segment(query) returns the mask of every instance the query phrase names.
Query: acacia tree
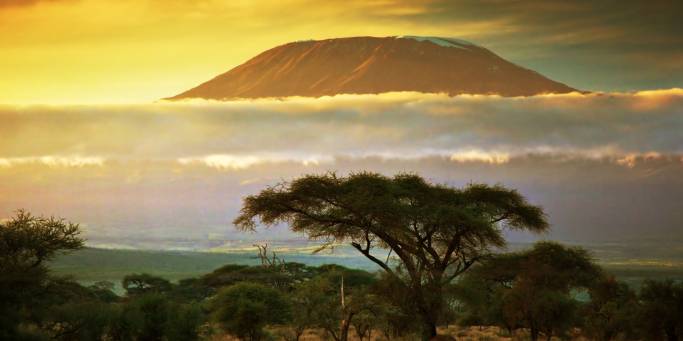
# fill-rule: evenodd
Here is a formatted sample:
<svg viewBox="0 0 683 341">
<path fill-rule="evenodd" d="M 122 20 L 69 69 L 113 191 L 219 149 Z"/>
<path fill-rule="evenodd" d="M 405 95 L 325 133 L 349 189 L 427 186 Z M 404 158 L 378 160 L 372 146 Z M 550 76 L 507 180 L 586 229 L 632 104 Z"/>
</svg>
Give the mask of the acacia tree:
<svg viewBox="0 0 683 341">
<path fill-rule="evenodd" d="M 465 305 L 485 323 L 495 323 L 509 329 L 525 328 L 529 330 L 531 340 L 538 340 L 542 332 L 549 341 L 555 335 L 562 335 L 572 327 L 575 320 L 578 303 L 572 296 L 573 291 L 590 288 L 602 274 L 600 268 L 594 263 L 585 249 L 564 246 L 553 242 L 537 242 L 532 249 L 520 252 L 496 255 L 488 259 L 467 274 L 458 285 L 465 289 L 462 293 L 471 297 L 463 297 Z M 476 288 L 474 295 L 467 295 L 473 293 L 472 288 Z"/>
<path fill-rule="evenodd" d="M 490 253 L 491 248 L 504 246 L 505 242 L 502 233 L 503 228 L 543 232 L 549 227 L 541 208 L 531 205 L 516 191 L 500 186 L 473 184 L 461 189 L 429 183 L 418 175 L 402 174 L 390 178 L 379 174 L 363 172 L 340 178 L 334 174 L 311 175 L 265 189 L 261 193 L 245 198 L 241 213 L 233 222 L 241 230 L 254 230 L 258 221 L 269 226 L 283 222 L 289 224 L 294 231 L 306 233 L 310 238 L 324 240 L 327 245 L 348 242 L 356 249 L 404 285 L 412 295 L 423 324 L 423 340 L 436 336 L 436 326 L 440 318 L 443 288 L 455 278 L 466 271 L 476 262 Z M 387 250 L 395 255 L 408 276 L 399 276 L 388 260 L 372 252 L 379 248 Z"/>
<path fill-rule="evenodd" d="M 84 240 L 81 238 L 79 225 L 55 218 L 36 217 L 23 210 L 19 210 L 15 216 L 5 221 L 0 222 L 0 339 L 16 339 L 17 326 L 21 319 L 22 307 L 31 305 L 34 312 L 40 306 L 34 302 L 45 295 L 45 288 L 49 282 L 46 263 L 60 253 L 77 250 L 83 247 Z"/>
<path fill-rule="evenodd" d="M 140 295 L 150 293 L 161 293 L 170 291 L 174 286 L 167 279 L 143 273 L 141 274 L 134 274 L 126 275 L 122 281 L 122 287 L 125 289 L 128 296 Z"/>
</svg>

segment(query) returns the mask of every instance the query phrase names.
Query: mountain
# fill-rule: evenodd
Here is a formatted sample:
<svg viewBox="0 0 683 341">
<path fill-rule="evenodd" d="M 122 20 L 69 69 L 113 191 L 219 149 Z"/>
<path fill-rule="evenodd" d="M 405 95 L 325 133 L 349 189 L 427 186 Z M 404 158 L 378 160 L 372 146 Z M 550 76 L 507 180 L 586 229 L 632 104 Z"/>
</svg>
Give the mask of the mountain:
<svg viewBox="0 0 683 341">
<path fill-rule="evenodd" d="M 357 37 L 293 42 L 270 49 L 240 65 L 194 88 L 170 98 L 174 100 L 190 98 L 221 99 L 298 96 L 315 97 L 340 94 L 373 94 L 395 91 L 412 91 L 428 93 L 467 94 L 496 94 L 504 96 L 526 96 L 545 93 L 568 93 L 576 90 L 566 85 L 549 79 L 536 72 L 511 63 L 485 48 L 462 40 L 436 37 L 395 36 L 391 37 Z"/>
</svg>

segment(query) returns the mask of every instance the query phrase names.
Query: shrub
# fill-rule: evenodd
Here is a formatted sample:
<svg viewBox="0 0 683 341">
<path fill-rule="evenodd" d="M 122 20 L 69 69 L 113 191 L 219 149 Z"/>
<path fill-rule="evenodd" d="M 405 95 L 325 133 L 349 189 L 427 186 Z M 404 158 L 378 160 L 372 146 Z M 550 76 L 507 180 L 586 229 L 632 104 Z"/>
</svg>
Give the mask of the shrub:
<svg viewBox="0 0 683 341">
<path fill-rule="evenodd" d="M 285 322 L 289 319 L 290 311 L 289 305 L 282 293 L 278 290 L 254 283 L 240 283 L 221 290 L 213 300 L 211 306 L 213 320 L 221 325 L 223 329 L 243 340 L 256 341 L 260 340 L 264 337 L 263 326 L 270 324 L 276 324 Z"/>
</svg>

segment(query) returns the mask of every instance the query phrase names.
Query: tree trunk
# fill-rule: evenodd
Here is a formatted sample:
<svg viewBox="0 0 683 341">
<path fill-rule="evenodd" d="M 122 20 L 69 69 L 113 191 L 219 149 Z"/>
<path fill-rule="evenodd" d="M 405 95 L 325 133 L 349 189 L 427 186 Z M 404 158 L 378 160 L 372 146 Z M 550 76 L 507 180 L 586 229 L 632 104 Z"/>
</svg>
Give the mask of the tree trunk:
<svg viewBox="0 0 683 341">
<path fill-rule="evenodd" d="M 665 333 L 667 337 L 667 341 L 678 341 L 678 338 L 676 332 L 675 327 L 671 327 L 673 328 L 666 328 Z"/>
<path fill-rule="evenodd" d="M 430 317 L 423 316 L 422 338 L 423 341 L 428 341 L 430 340 L 437 335 L 437 328 L 436 323 L 432 321 Z"/>
<path fill-rule="evenodd" d="M 422 321 L 422 341 L 428 341 L 437 335 L 437 324 L 441 309 L 441 302 L 442 296 L 440 287 L 432 285 L 428 287 L 419 287 L 416 291 L 418 294 L 417 300 Z"/>
<path fill-rule="evenodd" d="M 347 318 L 342 321 L 342 322 L 339 341 L 347 341 L 348 339 L 348 335 L 351 324 L 351 321 L 354 315 L 355 314 L 351 313 L 347 315 Z"/>
<path fill-rule="evenodd" d="M 340 338 L 337 336 L 336 331 L 329 328 L 325 328 L 328 334 L 336 341 L 340 341 Z"/>
<path fill-rule="evenodd" d="M 539 336 L 539 332 L 536 328 L 532 327 L 530 329 L 530 335 L 531 341 L 537 341 Z"/>
</svg>

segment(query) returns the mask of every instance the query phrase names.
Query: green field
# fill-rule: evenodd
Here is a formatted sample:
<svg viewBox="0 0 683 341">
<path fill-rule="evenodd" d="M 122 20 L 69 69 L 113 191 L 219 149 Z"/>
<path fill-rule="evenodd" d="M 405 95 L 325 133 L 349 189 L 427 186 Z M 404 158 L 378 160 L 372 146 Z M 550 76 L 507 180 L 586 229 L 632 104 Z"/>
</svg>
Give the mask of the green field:
<svg viewBox="0 0 683 341">
<path fill-rule="evenodd" d="M 99 281 L 109 281 L 118 285 L 125 275 L 133 273 L 146 273 L 159 276 L 175 281 L 185 278 L 201 276 L 227 264 L 238 264 L 253 265 L 261 264 L 256 252 L 248 251 L 223 253 L 213 252 L 167 251 L 130 250 L 87 248 L 70 254 L 60 256 L 52 262 L 50 267 L 54 274 L 72 277 L 84 284 L 89 284 Z M 377 269 L 371 262 L 361 257 L 351 256 L 321 255 L 299 252 L 282 252 L 277 255 L 289 262 L 297 262 L 315 266 L 334 263 L 349 267 L 370 270 Z"/>
<path fill-rule="evenodd" d="M 226 264 L 238 264 L 255 265 L 260 263 L 255 251 L 223 252 L 154 251 L 87 248 L 77 252 L 60 256 L 52 262 L 51 269 L 55 274 L 71 276 L 83 284 L 89 284 L 99 281 L 110 281 L 118 285 L 125 275 L 133 273 L 147 273 L 160 276 L 175 281 L 185 278 L 200 276 Z M 647 262 L 637 259 L 626 259 L 622 256 L 615 256 L 610 252 L 611 257 L 606 256 L 606 248 L 594 248 L 590 250 L 596 255 L 596 259 L 609 273 L 637 288 L 643 280 L 670 278 L 683 280 L 683 265 L 675 261 L 656 260 Z M 354 268 L 359 268 L 372 271 L 377 269 L 372 263 L 361 256 L 346 252 L 339 254 L 312 254 L 308 252 L 283 252 L 277 254 L 288 262 L 298 262 L 310 265 L 317 265 L 334 263 Z"/>
</svg>

